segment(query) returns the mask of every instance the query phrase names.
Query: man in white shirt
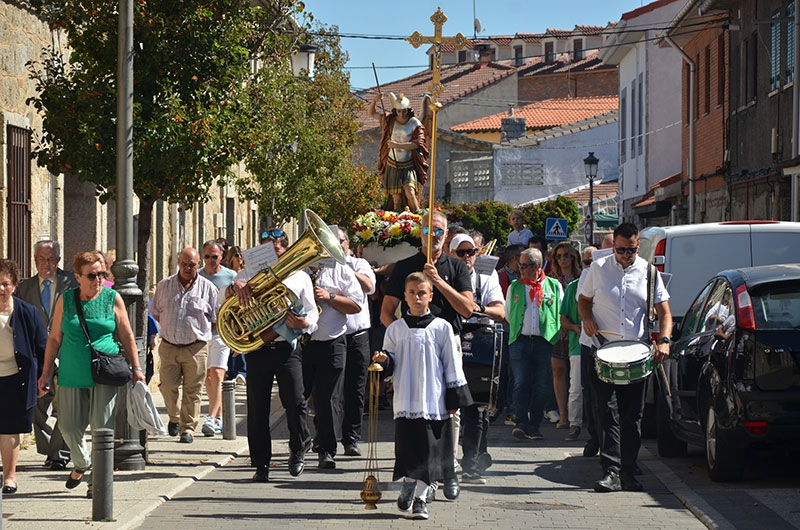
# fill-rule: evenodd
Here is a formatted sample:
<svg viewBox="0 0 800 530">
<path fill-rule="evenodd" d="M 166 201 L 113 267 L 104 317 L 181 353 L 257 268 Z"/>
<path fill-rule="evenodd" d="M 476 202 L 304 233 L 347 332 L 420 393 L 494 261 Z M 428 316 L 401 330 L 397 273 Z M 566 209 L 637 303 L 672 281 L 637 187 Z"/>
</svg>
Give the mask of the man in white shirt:
<svg viewBox="0 0 800 530">
<path fill-rule="evenodd" d="M 327 264 L 317 269 L 314 280 L 314 298 L 321 308 L 317 329 L 312 334 L 303 351 L 303 376 L 305 396 L 313 398 L 315 434 L 314 440 L 319 457 L 319 469 L 332 469 L 336 467 L 335 459 L 342 422 L 342 408 L 345 362 L 347 347 L 345 334 L 347 330 L 347 316 L 359 313 L 366 304 L 366 297 L 353 271 L 349 266 L 334 262 L 332 266 Z"/>
<path fill-rule="evenodd" d="M 637 255 L 639 250 L 638 230 L 632 223 L 622 223 L 614 231 L 614 254 L 593 262 L 580 287 L 578 305 L 584 331 L 589 337 L 603 337 L 604 332 L 620 339 L 649 342 L 648 273 L 650 266 L 647 261 Z M 594 370 L 590 376 L 590 385 L 596 409 L 596 419 L 599 423 L 601 464 L 605 476 L 593 485 L 596 492 L 631 491 L 642 491 L 642 485 L 634 476 L 637 456 L 641 445 L 640 423 L 643 411 L 645 380 L 625 385 L 616 385 L 601 381 Z M 654 274 L 655 285 L 653 303 L 661 329 L 653 360 L 657 365 L 669 356 L 672 319 L 668 302 L 669 296 L 659 275 Z M 614 429 L 612 412 L 609 402 L 616 395 L 620 429 Z"/>
</svg>

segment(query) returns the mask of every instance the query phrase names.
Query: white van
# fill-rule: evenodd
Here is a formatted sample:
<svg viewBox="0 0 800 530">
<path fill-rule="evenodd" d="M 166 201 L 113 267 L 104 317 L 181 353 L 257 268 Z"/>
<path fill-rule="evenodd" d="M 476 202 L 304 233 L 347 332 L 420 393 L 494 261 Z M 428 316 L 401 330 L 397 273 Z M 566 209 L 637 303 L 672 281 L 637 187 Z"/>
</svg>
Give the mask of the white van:
<svg viewBox="0 0 800 530">
<path fill-rule="evenodd" d="M 663 227 L 649 227 L 639 232 L 640 246 L 639 255 L 662 271 L 672 275 L 668 288 L 670 310 L 676 322 L 680 322 L 689 306 L 706 282 L 719 271 L 734 268 L 789 263 L 800 263 L 800 223 L 775 221 L 731 221 L 729 222 L 694 224 Z"/>
</svg>

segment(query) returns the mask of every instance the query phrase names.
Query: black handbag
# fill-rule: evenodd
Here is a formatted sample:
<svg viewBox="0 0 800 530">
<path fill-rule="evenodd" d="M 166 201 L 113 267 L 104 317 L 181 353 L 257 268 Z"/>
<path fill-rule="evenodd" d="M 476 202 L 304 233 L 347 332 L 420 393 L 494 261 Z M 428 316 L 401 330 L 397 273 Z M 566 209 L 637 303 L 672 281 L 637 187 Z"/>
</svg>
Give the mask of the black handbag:
<svg viewBox="0 0 800 530">
<path fill-rule="evenodd" d="M 76 312 L 87 339 L 91 354 L 91 371 L 93 379 L 97 384 L 102 384 L 110 386 L 122 386 L 131 381 L 132 377 L 132 373 L 123 353 L 121 351 L 115 354 L 100 351 L 94 348 L 86 323 L 82 307 L 79 298 L 79 290 L 75 289 L 74 298 L 76 306 Z"/>
</svg>

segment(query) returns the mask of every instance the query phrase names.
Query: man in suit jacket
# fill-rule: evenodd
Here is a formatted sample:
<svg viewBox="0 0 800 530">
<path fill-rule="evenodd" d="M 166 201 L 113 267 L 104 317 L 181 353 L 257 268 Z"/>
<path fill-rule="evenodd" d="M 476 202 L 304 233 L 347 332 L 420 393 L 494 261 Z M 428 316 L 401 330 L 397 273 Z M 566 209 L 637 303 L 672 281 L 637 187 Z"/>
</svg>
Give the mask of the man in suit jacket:
<svg viewBox="0 0 800 530">
<path fill-rule="evenodd" d="M 31 304 L 38 310 L 49 333 L 52 312 L 58 298 L 65 290 L 79 286 L 73 274 L 57 267 L 61 259 L 59 243 L 50 240 L 38 241 L 34 246 L 34 255 L 37 274 L 21 283 L 15 293 L 18 297 Z M 52 470 L 64 470 L 70 459 L 69 449 L 64 441 L 57 423 L 52 428 L 48 422 L 55 393 L 56 385 L 52 384 L 50 393 L 38 399 L 34 417 L 34 430 L 38 453 L 46 455 L 45 465 Z"/>
</svg>

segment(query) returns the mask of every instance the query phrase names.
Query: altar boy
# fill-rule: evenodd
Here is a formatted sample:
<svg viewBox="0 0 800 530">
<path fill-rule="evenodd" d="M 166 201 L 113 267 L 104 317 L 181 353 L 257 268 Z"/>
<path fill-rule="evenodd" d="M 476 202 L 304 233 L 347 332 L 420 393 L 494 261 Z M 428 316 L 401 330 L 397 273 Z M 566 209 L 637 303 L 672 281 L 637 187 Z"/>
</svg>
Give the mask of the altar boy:
<svg viewBox="0 0 800 530">
<path fill-rule="evenodd" d="M 385 365 L 387 377 L 393 374 L 394 397 L 393 404 L 395 423 L 395 462 L 393 480 L 405 479 L 397 502 L 399 509 L 414 519 L 429 519 L 426 501 L 431 483 L 454 478 L 445 474 L 455 474 L 452 466 L 442 465 L 447 459 L 452 460 L 452 437 L 451 416 L 458 408 L 472 405 L 472 398 L 466 382 L 451 326 L 446 321 L 431 314 L 429 306 L 433 296 L 433 287 L 429 278 L 419 271 L 407 276 L 405 283 L 404 298 L 409 307 L 408 313 L 387 328 L 384 340 L 384 350 L 374 353 L 373 360 Z"/>
</svg>

